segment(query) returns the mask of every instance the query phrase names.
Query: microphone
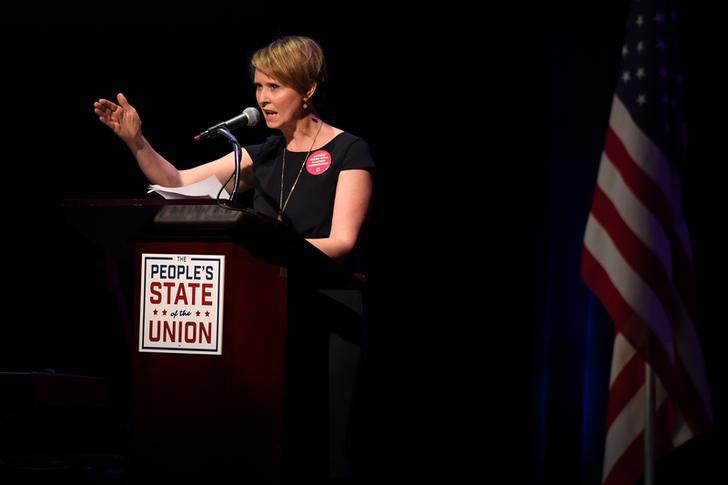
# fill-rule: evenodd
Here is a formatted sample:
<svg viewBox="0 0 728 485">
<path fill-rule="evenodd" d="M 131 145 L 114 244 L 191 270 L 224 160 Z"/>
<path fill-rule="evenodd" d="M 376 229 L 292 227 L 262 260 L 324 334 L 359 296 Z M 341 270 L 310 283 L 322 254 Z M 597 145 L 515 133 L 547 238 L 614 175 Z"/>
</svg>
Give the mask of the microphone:
<svg viewBox="0 0 728 485">
<path fill-rule="evenodd" d="M 218 130 L 221 128 L 225 128 L 229 130 L 235 129 L 244 126 L 255 126 L 260 120 L 260 112 L 255 107 L 248 107 L 240 114 L 226 121 L 217 124 L 211 127 L 194 137 L 195 142 L 202 139 L 215 137 L 219 134 Z"/>
</svg>

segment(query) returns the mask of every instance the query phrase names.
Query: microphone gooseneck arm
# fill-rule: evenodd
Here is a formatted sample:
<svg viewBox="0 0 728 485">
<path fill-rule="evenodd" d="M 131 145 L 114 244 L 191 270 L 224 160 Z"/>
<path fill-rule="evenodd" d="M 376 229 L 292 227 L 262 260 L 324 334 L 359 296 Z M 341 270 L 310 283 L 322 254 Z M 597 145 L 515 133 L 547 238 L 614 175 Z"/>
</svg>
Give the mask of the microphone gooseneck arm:
<svg viewBox="0 0 728 485">
<path fill-rule="evenodd" d="M 240 165 L 242 158 L 242 149 L 238 141 L 232 134 L 230 130 L 243 126 L 255 126 L 260 120 L 260 112 L 255 107 L 248 107 L 240 114 L 226 121 L 217 124 L 211 127 L 194 137 L 195 142 L 205 138 L 210 138 L 221 135 L 227 139 L 233 144 L 235 157 L 234 176 L 234 184 L 229 198 L 230 202 L 235 200 L 238 192 L 240 180 Z"/>
<path fill-rule="evenodd" d="M 242 150 L 240 144 L 232 133 L 224 126 L 220 126 L 214 131 L 216 131 L 230 141 L 234 149 L 234 155 L 235 161 L 233 187 L 229 199 L 231 201 L 235 201 L 239 187 L 240 175 L 240 164 L 242 157 Z"/>
</svg>

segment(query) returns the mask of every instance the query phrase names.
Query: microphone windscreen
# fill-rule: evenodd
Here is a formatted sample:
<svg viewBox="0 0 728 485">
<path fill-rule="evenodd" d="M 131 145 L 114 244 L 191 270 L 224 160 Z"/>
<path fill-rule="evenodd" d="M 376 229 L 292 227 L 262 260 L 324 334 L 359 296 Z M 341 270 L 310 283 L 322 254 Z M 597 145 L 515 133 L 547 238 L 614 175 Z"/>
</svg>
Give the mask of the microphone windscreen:
<svg viewBox="0 0 728 485">
<path fill-rule="evenodd" d="M 243 112 L 247 117 L 247 121 L 246 126 L 254 126 L 258 124 L 261 118 L 260 113 L 256 108 L 252 107 L 248 107 Z"/>
</svg>

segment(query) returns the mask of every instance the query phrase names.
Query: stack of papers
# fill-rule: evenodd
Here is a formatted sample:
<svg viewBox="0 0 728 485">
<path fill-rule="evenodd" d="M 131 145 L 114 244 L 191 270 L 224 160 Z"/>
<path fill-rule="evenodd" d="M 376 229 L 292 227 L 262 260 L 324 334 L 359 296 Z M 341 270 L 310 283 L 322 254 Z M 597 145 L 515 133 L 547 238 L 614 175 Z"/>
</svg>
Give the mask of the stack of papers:
<svg viewBox="0 0 728 485">
<path fill-rule="evenodd" d="M 229 199 L 229 195 L 216 176 L 212 175 L 206 179 L 189 185 L 178 187 L 167 187 L 154 184 L 148 186 L 148 193 L 155 192 L 167 199 L 209 198 L 216 199 L 220 193 L 220 199 Z"/>
</svg>

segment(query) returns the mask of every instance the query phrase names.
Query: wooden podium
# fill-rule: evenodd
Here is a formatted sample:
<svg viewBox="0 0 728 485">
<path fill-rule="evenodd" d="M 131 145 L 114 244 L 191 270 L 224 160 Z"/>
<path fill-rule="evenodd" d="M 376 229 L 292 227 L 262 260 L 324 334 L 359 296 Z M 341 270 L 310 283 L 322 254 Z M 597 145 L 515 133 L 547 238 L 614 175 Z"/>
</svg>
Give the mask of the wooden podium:
<svg viewBox="0 0 728 485">
<path fill-rule="evenodd" d="M 351 288 L 358 284 L 351 274 L 276 220 L 248 211 L 234 211 L 218 207 L 214 202 L 152 200 L 104 200 L 100 201 L 66 201 L 65 208 L 68 219 L 120 260 L 133 261 L 134 275 L 133 307 L 127 311 L 133 326 L 132 361 L 132 408 L 131 465 L 132 484 L 171 479 L 199 479 L 208 482 L 274 483 L 290 479 L 325 479 L 327 472 L 327 329 L 316 324 L 317 290 L 324 288 Z M 224 261 L 224 274 L 220 279 L 222 305 L 208 318 L 185 311 L 180 303 L 200 303 L 182 289 L 151 284 L 149 264 L 158 272 L 167 255 L 192 260 L 207 256 Z M 219 325 L 221 329 L 213 343 L 205 331 Z M 166 292 L 171 307 L 155 306 Z M 174 348 L 194 345 L 198 338 L 206 348 Z M 164 328 L 167 348 L 158 345 Z M 175 312 L 181 307 L 185 318 Z M 196 333 L 198 319 L 201 331 Z"/>
</svg>

